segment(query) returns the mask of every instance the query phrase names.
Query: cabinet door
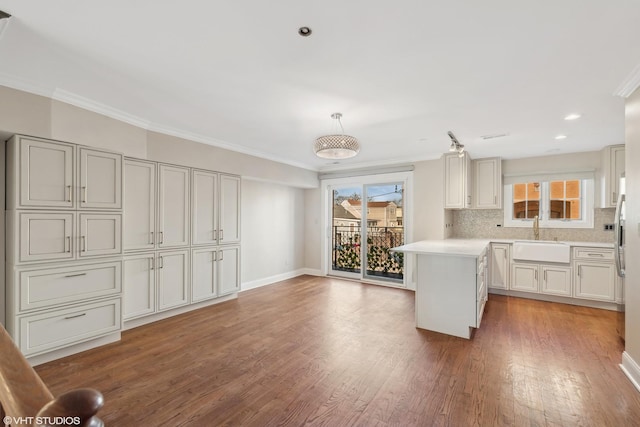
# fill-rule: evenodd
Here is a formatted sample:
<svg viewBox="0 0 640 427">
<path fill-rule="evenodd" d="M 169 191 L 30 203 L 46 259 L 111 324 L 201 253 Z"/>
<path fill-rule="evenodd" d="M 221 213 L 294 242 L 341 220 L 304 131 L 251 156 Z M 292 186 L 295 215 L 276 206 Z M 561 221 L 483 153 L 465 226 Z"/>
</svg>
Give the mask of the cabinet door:
<svg viewBox="0 0 640 427">
<path fill-rule="evenodd" d="M 538 292 L 538 272 L 539 268 L 537 264 L 524 264 L 512 263 L 511 282 L 510 289 L 529 292 Z"/>
<path fill-rule="evenodd" d="M 155 271 L 155 257 L 153 253 L 137 255 L 124 257 L 124 286 L 123 309 L 123 318 L 126 320 L 148 315 L 156 312 Z"/>
<path fill-rule="evenodd" d="M 191 298 L 192 302 L 200 301 L 215 297 L 217 294 L 216 284 L 217 280 L 217 248 L 208 248 L 204 249 L 194 249 L 192 252 L 192 289 Z"/>
<path fill-rule="evenodd" d="M 80 194 L 78 196 L 80 208 L 93 209 L 122 209 L 122 154 L 107 152 L 81 147 L 79 151 L 80 164 L 79 175 Z"/>
<path fill-rule="evenodd" d="M 575 263 L 575 297 L 580 298 L 604 301 L 615 301 L 615 286 L 616 274 L 615 266 L 610 263 L 592 263 L 579 261 Z"/>
<path fill-rule="evenodd" d="M 19 184 L 20 206 L 30 208 L 37 207 L 60 208 L 73 208 L 75 205 L 73 197 L 73 177 L 74 145 L 57 142 L 20 138 L 20 179 Z"/>
<path fill-rule="evenodd" d="M 158 255 L 156 267 L 158 276 L 158 310 L 160 311 L 184 305 L 189 303 L 188 284 L 189 255 L 187 250 L 180 251 L 160 252 Z"/>
<path fill-rule="evenodd" d="M 81 213 L 79 216 L 79 257 L 87 257 L 103 255 L 116 255 L 122 253 L 122 246 L 121 242 L 122 238 L 122 222 L 120 214 L 88 214 Z"/>
<path fill-rule="evenodd" d="M 473 161 L 474 177 L 474 194 L 473 198 L 474 202 L 474 208 L 485 209 L 498 209 L 502 207 L 501 174 L 501 158 L 488 158 Z"/>
<path fill-rule="evenodd" d="M 220 175 L 220 195 L 219 244 L 240 243 L 240 178 L 236 176 Z"/>
<path fill-rule="evenodd" d="M 189 243 L 189 169 L 185 168 L 161 164 L 159 167 L 159 210 L 158 247 L 162 248 L 169 247 L 187 246 Z"/>
<path fill-rule="evenodd" d="M 620 179 L 625 172 L 625 145 L 617 145 L 615 146 L 610 146 L 605 148 L 605 196 L 604 207 L 615 207 L 617 202 L 618 197 L 620 190 Z"/>
<path fill-rule="evenodd" d="M 471 203 L 469 191 L 469 177 L 470 159 L 466 151 L 463 156 L 459 158 L 458 154 L 446 154 L 443 156 L 444 160 L 445 184 L 444 197 L 445 195 L 444 208 L 460 209 L 470 207 Z"/>
<path fill-rule="evenodd" d="M 73 259 L 74 253 L 72 234 L 74 213 L 19 213 L 20 233 L 19 232 L 20 262 L 54 260 Z"/>
<path fill-rule="evenodd" d="M 124 250 L 149 250 L 154 249 L 157 236 L 155 235 L 156 223 L 156 163 L 127 159 L 125 159 L 125 189 L 124 212 Z"/>
<path fill-rule="evenodd" d="M 218 265 L 219 273 L 218 277 L 219 293 L 220 296 L 239 291 L 240 287 L 240 247 L 224 247 L 219 249 L 218 254 Z"/>
<path fill-rule="evenodd" d="M 541 266 L 542 274 L 542 280 L 541 293 L 566 296 L 571 296 L 571 269 L 567 267 L 550 266 L 544 265 Z"/>
<path fill-rule="evenodd" d="M 509 259 L 510 245 L 506 244 L 491 244 L 491 259 L 490 278 L 489 287 L 494 288 L 505 289 L 509 289 Z"/>
<path fill-rule="evenodd" d="M 217 244 L 218 234 L 217 226 L 218 222 L 217 214 L 218 208 L 217 204 L 218 190 L 218 175 L 215 173 L 194 170 L 192 173 L 192 245 L 213 245 Z"/>
</svg>

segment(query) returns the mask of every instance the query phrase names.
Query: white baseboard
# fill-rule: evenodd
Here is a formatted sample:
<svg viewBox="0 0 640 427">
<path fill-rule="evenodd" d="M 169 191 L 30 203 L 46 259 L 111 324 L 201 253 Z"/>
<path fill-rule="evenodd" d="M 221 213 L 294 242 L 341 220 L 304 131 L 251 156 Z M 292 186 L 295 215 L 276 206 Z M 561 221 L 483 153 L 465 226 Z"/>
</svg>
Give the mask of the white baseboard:
<svg viewBox="0 0 640 427">
<path fill-rule="evenodd" d="M 640 392 L 640 365 L 625 351 L 622 355 L 622 362 L 620 365 L 620 367 L 624 373 L 639 392 Z"/>
<path fill-rule="evenodd" d="M 123 331 L 131 329 L 171 317 L 209 306 L 217 304 L 237 298 L 237 293 L 232 294 L 217 298 L 199 302 L 183 306 L 170 310 L 157 313 L 133 319 L 125 320 L 123 323 Z"/>
<path fill-rule="evenodd" d="M 241 292 L 273 284 L 278 282 L 297 277 L 303 275 L 307 274 L 312 275 L 320 275 L 319 270 L 307 269 L 300 269 L 272 276 L 248 282 L 241 283 Z"/>
<path fill-rule="evenodd" d="M 91 349 L 115 342 L 120 341 L 121 337 L 120 330 L 118 332 L 67 347 L 49 352 L 44 354 L 25 357 L 31 366 L 35 366 L 55 360 Z"/>
</svg>

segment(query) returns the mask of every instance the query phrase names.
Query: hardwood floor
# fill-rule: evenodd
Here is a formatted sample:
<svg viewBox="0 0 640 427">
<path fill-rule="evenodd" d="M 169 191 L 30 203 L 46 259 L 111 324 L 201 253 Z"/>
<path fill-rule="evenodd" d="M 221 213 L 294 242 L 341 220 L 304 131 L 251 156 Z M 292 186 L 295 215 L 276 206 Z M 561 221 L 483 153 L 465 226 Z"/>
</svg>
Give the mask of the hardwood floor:
<svg viewBox="0 0 640 427">
<path fill-rule="evenodd" d="M 42 365 L 35 368 L 54 395 L 79 387 L 93 387 L 104 393 L 106 404 L 99 414 L 108 426 L 264 426 L 268 425 L 385 426 L 640 426 L 640 395 L 619 369 L 623 346 L 615 333 L 615 312 L 494 295 L 490 295 L 482 326 L 470 341 L 414 328 L 414 296 L 413 292 L 333 279 L 304 276 L 242 293 L 237 299 L 124 332 L 123 341 Z"/>
</svg>

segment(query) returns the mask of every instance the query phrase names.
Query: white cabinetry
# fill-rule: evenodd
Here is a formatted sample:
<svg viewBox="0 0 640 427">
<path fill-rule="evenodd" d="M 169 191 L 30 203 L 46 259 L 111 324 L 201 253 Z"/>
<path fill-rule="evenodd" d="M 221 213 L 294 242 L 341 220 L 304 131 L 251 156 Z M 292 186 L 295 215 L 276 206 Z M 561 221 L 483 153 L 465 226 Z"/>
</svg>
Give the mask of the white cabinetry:
<svg viewBox="0 0 640 427">
<path fill-rule="evenodd" d="M 573 253 L 575 276 L 574 275 L 575 287 L 574 297 L 579 298 L 612 302 L 616 300 L 616 289 L 617 275 L 613 259 L 613 249 L 603 248 L 575 247 Z"/>
<path fill-rule="evenodd" d="M 187 168 L 170 165 L 160 164 L 159 169 L 158 191 L 159 195 L 158 214 L 158 247 L 161 248 L 185 246 L 189 246 L 189 169 Z"/>
<path fill-rule="evenodd" d="M 444 194 L 444 205 L 445 209 L 462 209 L 471 207 L 471 176 L 470 157 L 466 151 L 461 158 L 457 153 L 443 155 L 444 165 L 444 181 L 445 185 Z"/>
<path fill-rule="evenodd" d="M 510 289 L 520 291 L 556 295 L 571 296 L 571 268 L 563 265 L 545 264 L 518 262 L 513 262 L 511 269 L 511 284 Z"/>
<path fill-rule="evenodd" d="M 58 141 L 16 135 L 7 142 L 7 200 L 6 235 L 7 329 L 25 356 L 36 356 L 82 342 L 119 332 L 121 328 L 122 260 L 122 154 Z"/>
<path fill-rule="evenodd" d="M 603 201 L 602 207 L 616 207 L 617 200 L 620 190 L 619 186 L 621 177 L 624 176 L 625 170 L 625 146 L 623 145 L 606 146 L 603 150 L 603 179 L 604 183 L 603 188 Z"/>
<path fill-rule="evenodd" d="M 153 250 L 155 246 L 156 220 L 156 185 L 157 163 L 127 158 L 125 162 L 125 222 L 124 247 L 125 251 L 138 250 Z"/>
<path fill-rule="evenodd" d="M 240 178 L 236 176 L 200 170 L 192 170 L 192 245 L 236 244 L 240 242 L 240 224 L 239 220 L 240 202 Z"/>
<path fill-rule="evenodd" d="M 510 263 L 510 245 L 505 243 L 491 243 L 491 261 L 490 272 L 489 287 L 496 289 L 509 289 Z"/>
<path fill-rule="evenodd" d="M 473 192 L 472 196 L 473 204 L 473 208 L 480 209 L 500 209 L 502 206 L 502 185 L 501 158 L 484 158 L 471 161 L 473 172 Z"/>
<path fill-rule="evenodd" d="M 124 320 L 136 319 L 182 307 L 180 311 L 189 310 L 189 305 L 207 301 L 237 292 L 240 287 L 240 233 L 240 180 L 238 176 L 129 158 L 125 159 L 125 247 Z M 141 324 L 160 318 L 155 315 L 134 324 Z"/>
</svg>

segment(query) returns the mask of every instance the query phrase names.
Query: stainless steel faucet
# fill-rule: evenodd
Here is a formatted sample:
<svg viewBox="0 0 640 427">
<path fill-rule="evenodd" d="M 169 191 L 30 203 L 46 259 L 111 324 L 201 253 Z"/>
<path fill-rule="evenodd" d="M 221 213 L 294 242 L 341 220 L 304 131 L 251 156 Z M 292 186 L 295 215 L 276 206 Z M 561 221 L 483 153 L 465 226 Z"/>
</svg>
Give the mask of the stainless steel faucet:
<svg viewBox="0 0 640 427">
<path fill-rule="evenodd" d="M 534 238 L 535 240 L 539 240 L 540 236 L 539 229 L 539 217 L 540 216 L 536 215 L 533 222 Z"/>
</svg>

